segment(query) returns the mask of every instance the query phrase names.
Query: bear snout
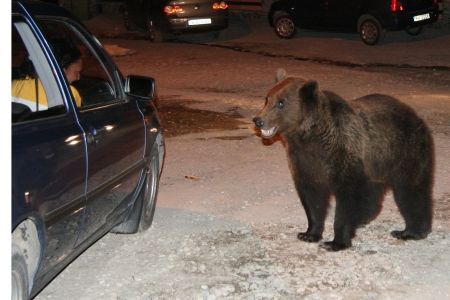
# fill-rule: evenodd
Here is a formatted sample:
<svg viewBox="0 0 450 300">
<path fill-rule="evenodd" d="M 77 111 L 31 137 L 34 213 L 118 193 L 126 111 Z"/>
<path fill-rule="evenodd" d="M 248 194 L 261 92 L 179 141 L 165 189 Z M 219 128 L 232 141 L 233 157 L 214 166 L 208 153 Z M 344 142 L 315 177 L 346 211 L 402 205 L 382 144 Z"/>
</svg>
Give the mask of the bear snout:
<svg viewBox="0 0 450 300">
<path fill-rule="evenodd" d="M 254 120 L 253 121 L 256 127 L 256 128 L 260 129 L 264 126 L 264 122 L 260 117 L 256 117 L 252 119 Z"/>
</svg>

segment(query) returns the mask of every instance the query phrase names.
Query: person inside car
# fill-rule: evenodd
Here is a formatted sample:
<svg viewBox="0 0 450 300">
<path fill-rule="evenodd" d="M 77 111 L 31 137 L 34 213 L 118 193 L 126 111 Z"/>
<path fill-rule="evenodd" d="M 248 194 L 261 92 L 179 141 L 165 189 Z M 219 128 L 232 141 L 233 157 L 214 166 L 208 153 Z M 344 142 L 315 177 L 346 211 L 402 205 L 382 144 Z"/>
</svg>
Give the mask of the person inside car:
<svg viewBox="0 0 450 300">
<path fill-rule="evenodd" d="M 24 74 L 21 78 L 13 80 L 12 85 L 12 93 L 13 102 L 24 104 L 29 107 L 31 111 L 38 111 L 48 109 L 48 103 L 45 91 L 43 85 L 36 75 L 31 61 L 27 59 L 22 65 L 22 74 Z M 67 79 L 77 107 L 81 107 L 82 99 L 77 89 L 71 84 L 80 79 L 80 75 L 83 67 L 83 63 L 81 53 L 75 46 L 72 46 L 63 40 L 55 40 L 51 42 L 51 44 L 55 51 L 59 64 L 63 69 Z"/>
</svg>

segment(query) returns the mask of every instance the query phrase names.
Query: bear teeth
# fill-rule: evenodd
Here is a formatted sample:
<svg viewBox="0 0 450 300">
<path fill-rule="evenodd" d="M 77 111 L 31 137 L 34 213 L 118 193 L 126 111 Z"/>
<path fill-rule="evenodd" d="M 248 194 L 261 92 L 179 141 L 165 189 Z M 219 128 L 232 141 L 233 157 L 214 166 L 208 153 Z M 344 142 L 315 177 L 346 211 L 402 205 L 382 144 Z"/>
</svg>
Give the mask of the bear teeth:
<svg viewBox="0 0 450 300">
<path fill-rule="evenodd" d="M 261 129 L 261 132 L 263 136 L 268 137 L 272 136 L 274 134 L 276 127 L 273 127 L 269 129 L 264 130 L 266 129 Z"/>
</svg>

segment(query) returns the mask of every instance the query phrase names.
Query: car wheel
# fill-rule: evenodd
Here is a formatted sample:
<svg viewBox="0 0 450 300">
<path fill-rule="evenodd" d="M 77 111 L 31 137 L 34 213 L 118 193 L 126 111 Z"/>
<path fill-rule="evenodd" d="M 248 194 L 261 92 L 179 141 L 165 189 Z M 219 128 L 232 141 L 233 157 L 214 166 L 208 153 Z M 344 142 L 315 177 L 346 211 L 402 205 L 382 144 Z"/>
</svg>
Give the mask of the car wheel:
<svg viewBox="0 0 450 300">
<path fill-rule="evenodd" d="M 145 180 L 134 205 L 127 219 L 113 228 L 110 232 L 117 233 L 135 233 L 144 231 L 150 227 L 152 223 L 156 205 L 156 199 L 158 190 L 159 172 L 159 154 L 155 145 L 149 159 L 150 159 L 149 165 L 145 175 Z"/>
<path fill-rule="evenodd" d="M 358 29 L 360 36 L 361 40 L 367 45 L 375 45 L 380 41 L 384 34 L 384 30 L 380 24 L 377 19 L 371 16 L 363 16 L 358 23 Z"/>
<path fill-rule="evenodd" d="M 11 299 L 14 300 L 19 300 L 28 299 L 28 293 L 29 287 L 27 266 L 24 257 L 17 252 L 13 254 L 11 260 L 11 278 L 12 282 Z"/>
<path fill-rule="evenodd" d="M 274 14 L 273 23 L 275 32 L 278 37 L 286 39 L 292 38 L 295 34 L 296 33 L 296 29 L 295 24 L 293 19 L 288 13 L 284 12 L 278 12 Z"/>
<path fill-rule="evenodd" d="M 149 35 L 149 40 L 156 43 L 164 41 L 164 38 L 162 32 L 157 28 L 156 27 L 153 20 L 152 21 L 150 17 L 147 17 L 146 26 L 147 31 Z"/>
<path fill-rule="evenodd" d="M 142 205 L 141 214 L 139 222 L 139 227 L 138 231 L 144 231 L 148 229 L 151 225 L 153 221 L 156 205 L 156 199 L 158 190 L 159 172 L 159 155 L 157 151 L 152 151 L 151 159 L 149 169 L 147 170 L 146 179 L 143 187 L 142 194 Z"/>
<path fill-rule="evenodd" d="M 405 29 L 406 33 L 412 36 L 416 36 L 420 34 L 423 30 L 423 26 L 418 26 L 416 27 L 408 27 Z"/>
<path fill-rule="evenodd" d="M 212 31 L 211 33 L 212 39 L 216 40 L 220 38 L 221 32 L 220 30 L 215 30 L 217 31 Z"/>
</svg>

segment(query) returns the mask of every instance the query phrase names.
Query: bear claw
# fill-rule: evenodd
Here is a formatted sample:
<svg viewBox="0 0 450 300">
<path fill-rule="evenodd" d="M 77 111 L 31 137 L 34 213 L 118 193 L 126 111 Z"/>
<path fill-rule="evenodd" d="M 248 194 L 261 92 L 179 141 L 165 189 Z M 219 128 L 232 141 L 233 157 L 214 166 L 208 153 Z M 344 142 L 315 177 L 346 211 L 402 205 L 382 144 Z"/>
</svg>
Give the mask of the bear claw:
<svg viewBox="0 0 450 300">
<path fill-rule="evenodd" d="M 304 232 L 300 232 L 297 236 L 298 239 L 307 242 L 314 243 L 319 241 L 323 238 L 322 237 L 321 235 L 317 235 L 311 234 Z"/>
</svg>

